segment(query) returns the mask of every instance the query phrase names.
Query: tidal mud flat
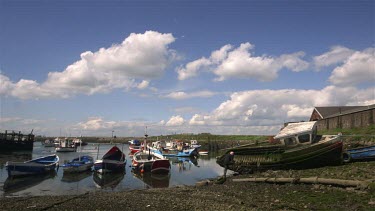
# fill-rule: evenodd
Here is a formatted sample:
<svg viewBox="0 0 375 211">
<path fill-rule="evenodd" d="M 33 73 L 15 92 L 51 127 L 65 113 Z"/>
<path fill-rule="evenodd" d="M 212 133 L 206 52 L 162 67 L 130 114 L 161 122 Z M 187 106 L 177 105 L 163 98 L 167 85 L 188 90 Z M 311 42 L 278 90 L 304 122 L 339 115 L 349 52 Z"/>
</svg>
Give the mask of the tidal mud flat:
<svg viewBox="0 0 375 211">
<path fill-rule="evenodd" d="M 222 184 L 215 184 L 215 180 L 203 185 L 163 188 L 114 192 L 94 191 L 79 195 L 51 196 L 40 196 L 4 198 L 0 198 L 1 210 L 177 210 L 292 210 L 375 210 L 375 192 L 373 182 L 368 188 L 342 187 L 315 184 L 311 185 L 303 184 L 277 184 L 242 182 L 234 182 L 233 178 L 266 177 L 303 177 L 316 176 L 322 178 L 346 179 L 375 182 L 375 162 L 359 162 L 339 166 L 335 166 L 304 170 L 269 171 L 247 175 L 241 175 L 229 178 Z"/>
</svg>

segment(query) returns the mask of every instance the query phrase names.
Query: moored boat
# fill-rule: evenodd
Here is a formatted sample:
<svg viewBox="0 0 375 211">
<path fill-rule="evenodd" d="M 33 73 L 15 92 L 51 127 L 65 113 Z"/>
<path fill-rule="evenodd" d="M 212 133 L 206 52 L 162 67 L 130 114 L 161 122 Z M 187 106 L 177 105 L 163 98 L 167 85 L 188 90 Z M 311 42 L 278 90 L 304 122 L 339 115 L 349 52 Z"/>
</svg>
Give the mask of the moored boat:
<svg viewBox="0 0 375 211">
<path fill-rule="evenodd" d="M 375 146 L 369 146 L 365 147 L 361 147 L 359 148 L 347 149 L 343 154 L 343 161 L 347 163 L 349 162 L 360 161 L 366 161 L 375 160 Z"/>
<path fill-rule="evenodd" d="M 126 162 L 125 155 L 117 146 L 113 146 L 102 158 L 101 160 L 96 160 L 94 164 L 94 170 L 99 173 L 112 172 L 123 172 L 125 168 Z"/>
<path fill-rule="evenodd" d="M 41 157 L 31 160 L 23 162 L 16 162 L 8 161 L 6 164 L 6 168 L 8 172 L 8 176 L 17 176 L 26 175 L 41 174 L 53 171 L 58 167 L 59 158 L 55 153 L 54 155 L 44 156 L 46 157 Z"/>
<path fill-rule="evenodd" d="M 139 152 L 138 152 L 133 155 L 132 166 L 136 171 L 140 171 L 141 173 L 145 172 L 149 172 L 159 174 L 165 174 L 170 172 L 170 163 L 168 159 L 161 155 L 150 151 L 148 152 L 141 151 Z"/>
<path fill-rule="evenodd" d="M 175 145 L 172 147 L 166 147 L 165 142 L 158 141 L 156 142 L 152 142 L 152 145 L 147 148 L 151 150 L 151 152 L 163 155 L 163 156 L 172 157 L 193 157 L 198 155 L 198 148 L 192 148 L 188 146 L 186 146 L 183 144 L 184 143 Z"/>
<path fill-rule="evenodd" d="M 91 169 L 94 164 L 93 158 L 90 156 L 85 155 L 74 159 L 71 161 L 62 165 L 62 166 L 64 173 L 75 173 L 87 171 Z"/>
<path fill-rule="evenodd" d="M 144 148 L 143 143 L 142 143 L 138 140 L 133 140 L 129 141 L 129 149 L 130 153 L 132 153 L 133 154 L 138 152 L 144 150 Z"/>
<path fill-rule="evenodd" d="M 59 145 L 53 141 L 55 140 L 49 139 L 46 140 L 42 143 L 44 147 L 55 147 Z"/>
<path fill-rule="evenodd" d="M 66 138 L 62 140 L 60 140 L 59 145 L 60 146 L 56 147 L 56 152 L 76 152 L 77 149 L 75 145 L 71 143 L 71 141 Z"/>
<path fill-rule="evenodd" d="M 235 163 L 229 166 L 229 169 L 239 172 L 251 172 L 255 170 L 276 169 L 300 169 L 311 168 L 330 165 L 338 165 L 342 163 L 342 154 L 343 144 L 339 135 L 317 135 L 317 123 L 313 121 L 311 122 L 290 123 L 285 127 L 274 137 L 274 141 L 253 146 L 238 147 L 227 149 L 225 154 L 221 156 L 217 159 L 217 163 L 224 167 L 224 159 L 227 153 L 233 151 L 235 155 L 234 158 Z"/>
<path fill-rule="evenodd" d="M 87 145 L 87 142 L 82 141 L 82 139 L 76 138 L 75 137 L 72 141 L 72 145 L 74 145 L 76 147 L 80 146 L 84 146 Z"/>
</svg>

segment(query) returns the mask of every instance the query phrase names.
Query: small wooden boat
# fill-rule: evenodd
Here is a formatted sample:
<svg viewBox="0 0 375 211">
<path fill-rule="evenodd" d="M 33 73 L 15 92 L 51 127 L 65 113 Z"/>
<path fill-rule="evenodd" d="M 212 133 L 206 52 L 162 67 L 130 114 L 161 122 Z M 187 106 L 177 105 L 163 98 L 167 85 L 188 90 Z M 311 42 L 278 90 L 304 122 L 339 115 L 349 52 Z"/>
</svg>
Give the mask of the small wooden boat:
<svg viewBox="0 0 375 211">
<path fill-rule="evenodd" d="M 55 153 L 54 155 L 50 155 L 48 156 L 42 157 L 28 161 L 22 162 L 16 162 L 8 161 L 6 164 L 6 168 L 8 172 L 8 176 L 17 176 L 26 175 L 41 174 L 53 171 L 58 167 L 59 158 Z"/>
<path fill-rule="evenodd" d="M 302 169 L 318 167 L 330 165 L 340 165 L 342 162 L 342 154 L 343 144 L 339 135 L 317 135 L 317 124 L 314 120 L 310 122 L 290 123 L 285 127 L 275 136 L 273 141 L 256 144 L 252 146 L 235 147 L 226 150 L 226 153 L 217 159 L 217 163 L 222 166 L 224 166 L 224 159 L 227 154 L 232 151 L 234 152 L 234 164 L 229 166 L 229 169 L 243 173 L 251 172 L 256 170 L 279 169 Z"/>
<path fill-rule="evenodd" d="M 91 170 L 92 166 L 94 165 L 94 161 L 92 157 L 90 156 L 85 155 L 74 159 L 71 161 L 67 163 L 62 165 L 62 166 L 64 173 L 75 173 L 82 172 L 86 171 Z"/>
<path fill-rule="evenodd" d="M 138 152 L 133 155 L 132 166 L 135 170 L 140 171 L 141 173 L 145 172 L 149 172 L 157 174 L 165 174 L 169 173 L 170 169 L 170 163 L 168 159 L 161 155 L 150 151 L 148 152 L 147 152 L 142 151 Z"/>
<path fill-rule="evenodd" d="M 94 164 L 94 170 L 99 173 L 112 172 L 123 172 L 125 168 L 126 162 L 125 155 L 117 146 L 113 146 L 102 158 L 101 160 L 96 160 Z"/>
<path fill-rule="evenodd" d="M 351 149 L 346 150 L 343 154 L 343 160 L 345 163 L 357 161 L 364 161 L 375 160 L 375 146 L 369 146 L 367 147 L 363 147 Z"/>
</svg>

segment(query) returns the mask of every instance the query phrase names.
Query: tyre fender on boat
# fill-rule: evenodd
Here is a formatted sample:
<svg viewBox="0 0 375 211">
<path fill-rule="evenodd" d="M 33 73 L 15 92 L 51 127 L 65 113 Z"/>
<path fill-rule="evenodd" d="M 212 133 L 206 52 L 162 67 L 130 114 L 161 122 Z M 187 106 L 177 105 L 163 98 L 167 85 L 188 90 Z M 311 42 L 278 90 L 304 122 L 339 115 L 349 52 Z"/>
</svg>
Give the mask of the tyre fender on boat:
<svg viewBox="0 0 375 211">
<path fill-rule="evenodd" d="M 350 153 L 346 151 L 343 153 L 343 161 L 344 163 L 348 163 L 352 161 L 352 158 Z"/>
</svg>

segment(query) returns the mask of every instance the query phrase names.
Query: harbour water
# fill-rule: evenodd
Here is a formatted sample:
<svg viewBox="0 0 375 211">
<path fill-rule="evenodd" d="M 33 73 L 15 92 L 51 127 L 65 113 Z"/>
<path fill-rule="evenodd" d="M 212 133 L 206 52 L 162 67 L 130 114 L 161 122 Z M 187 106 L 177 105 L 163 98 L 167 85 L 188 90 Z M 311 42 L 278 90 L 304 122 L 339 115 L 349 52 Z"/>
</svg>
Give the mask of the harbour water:
<svg viewBox="0 0 375 211">
<path fill-rule="evenodd" d="M 127 143 L 116 145 L 126 154 L 127 164 L 124 174 L 108 174 L 103 177 L 92 172 L 88 172 L 77 174 L 64 174 L 62 168 L 50 174 L 44 175 L 39 175 L 17 178 L 8 178 L 7 172 L 5 166 L 6 161 L 24 161 L 47 155 L 54 154 L 56 150 L 52 147 L 45 147 L 39 142 L 35 142 L 33 152 L 14 152 L 6 154 L 4 153 L 0 154 L 0 197 L 34 196 L 41 195 L 56 195 L 81 194 L 90 191 L 123 191 L 135 189 L 144 189 L 151 188 L 172 187 L 182 185 L 193 185 L 198 181 L 209 178 L 214 178 L 223 174 L 223 168 L 218 165 L 214 156 L 212 155 L 201 156 L 197 159 L 185 158 L 171 158 L 171 171 L 169 175 L 157 175 L 145 174 L 141 175 L 133 173 L 130 166 L 131 160 Z M 98 152 L 98 144 L 89 143 L 88 145 L 82 147 L 82 152 L 57 153 L 60 158 L 60 165 L 80 155 L 91 155 L 95 160 L 98 156 L 99 160 L 113 145 L 107 144 L 100 144 Z"/>
</svg>

